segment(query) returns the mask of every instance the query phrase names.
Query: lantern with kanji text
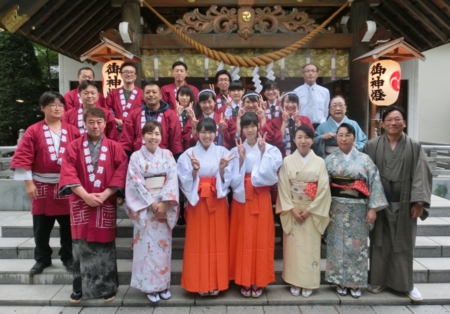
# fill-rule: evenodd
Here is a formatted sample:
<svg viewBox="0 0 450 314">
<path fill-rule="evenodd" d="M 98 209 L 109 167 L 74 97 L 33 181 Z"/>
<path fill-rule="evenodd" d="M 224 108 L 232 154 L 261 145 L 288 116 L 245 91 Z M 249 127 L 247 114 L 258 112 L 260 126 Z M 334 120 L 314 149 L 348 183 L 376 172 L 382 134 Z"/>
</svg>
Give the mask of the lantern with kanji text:
<svg viewBox="0 0 450 314">
<path fill-rule="evenodd" d="M 369 85 L 368 83 L 370 101 L 377 106 L 388 106 L 396 102 L 398 98 L 400 90 L 401 70 L 400 64 L 398 62 L 391 60 L 379 60 L 372 63 L 369 70 Z"/>
</svg>

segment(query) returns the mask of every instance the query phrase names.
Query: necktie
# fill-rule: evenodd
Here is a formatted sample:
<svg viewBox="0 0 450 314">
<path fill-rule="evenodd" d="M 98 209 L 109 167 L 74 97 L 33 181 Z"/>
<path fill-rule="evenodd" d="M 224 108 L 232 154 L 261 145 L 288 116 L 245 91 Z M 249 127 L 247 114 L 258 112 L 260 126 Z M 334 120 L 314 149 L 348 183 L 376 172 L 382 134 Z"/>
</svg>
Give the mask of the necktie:
<svg viewBox="0 0 450 314">
<path fill-rule="evenodd" d="M 233 117 L 238 116 L 239 108 L 239 106 L 237 106 L 233 108 L 232 111 L 232 115 Z"/>
<path fill-rule="evenodd" d="M 275 105 L 271 105 L 270 110 L 271 114 L 271 118 L 274 118 L 275 116 Z"/>
<path fill-rule="evenodd" d="M 182 115 L 182 119 L 183 125 L 185 125 L 188 119 L 188 116 L 186 110 L 183 110 L 181 117 Z"/>
</svg>

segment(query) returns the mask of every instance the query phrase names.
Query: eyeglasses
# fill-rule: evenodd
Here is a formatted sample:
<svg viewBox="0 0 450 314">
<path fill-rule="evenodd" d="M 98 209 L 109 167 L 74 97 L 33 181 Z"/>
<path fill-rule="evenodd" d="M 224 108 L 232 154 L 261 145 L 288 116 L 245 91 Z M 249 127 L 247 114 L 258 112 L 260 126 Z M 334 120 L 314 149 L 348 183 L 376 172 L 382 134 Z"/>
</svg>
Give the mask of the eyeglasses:
<svg viewBox="0 0 450 314">
<path fill-rule="evenodd" d="M 131 71 L 123 71 L 122 74 L 129 75 L 133 75 L 137 72 Z"/>
<path fill-rule="evenodd" d="M 397 118 L 390 118 L 383 120 L 388 123 L 391 123 L 395 121 L 396 123 L 399 122 L 403 121 L 405 119 Z"/>
<path fill-rule="evenodd" d="M 303 73 L 314 73 L 318 71 L 313 69 L 309 69 L 307 70 L 303 70 Z"/>
<path fill-rule="evenodd" d="M 345 104 L 341 103 L 336 103 L 338 104 L 333 104 L 329 107 L 333 109 L 338 108 L 344 108 L 345 106 Z"/>
<path fill-rule="evenodd" d="M 47 106 L 53 109 L 58 108 L 64 108 L 64 104 L 57 104 L 51 103 L 53 104 L 50 104 Z"/>
<path fill-rule="evenodd" d="M 218 82 L 229 82 L 229 79 L 225 78 L 226 79 L 218 79 Z"/>
<path fill-rule="evenodd" d="M 345 138 L 348 139 L 352 137 L 352 134 L 350 133 L 346 133 L 348 134 L 337 134 L 337 137 L 341 139 Z"/>
</svg>

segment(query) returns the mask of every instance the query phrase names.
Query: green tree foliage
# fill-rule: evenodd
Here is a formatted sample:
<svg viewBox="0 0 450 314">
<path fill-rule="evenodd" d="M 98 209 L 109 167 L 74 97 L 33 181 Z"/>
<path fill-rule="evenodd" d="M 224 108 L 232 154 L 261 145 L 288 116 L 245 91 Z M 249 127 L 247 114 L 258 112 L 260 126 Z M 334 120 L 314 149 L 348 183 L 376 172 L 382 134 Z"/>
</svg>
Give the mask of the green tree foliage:
<svg viewBox="0 0 450 314">
<path fill-rule="evenodd" d="M 38 62 L 40 66 L 42 75 L 43 81 L 46 86 L 48 90 L 59 91 L 59 67 L 58 69 L 59 62 L 58 57 L 58 53 L 48 48 L 35 43 L 33 43 L 35 49 Z"/>
<path fill-rule="evenodd" d="M 25 129 L 42 118 L 42 114 L 39 107 L 38 102 L 40 95 L 47 89 L 42 82 L 42 73 L 32 43 L 28 40 L 19 36 L 4 31 L 0 33 L 0 60 L 2 60 L 0 71 L 0 146 L 15 145 L 17 141 L 18 133 L 20 129 Z"/>
</svg>

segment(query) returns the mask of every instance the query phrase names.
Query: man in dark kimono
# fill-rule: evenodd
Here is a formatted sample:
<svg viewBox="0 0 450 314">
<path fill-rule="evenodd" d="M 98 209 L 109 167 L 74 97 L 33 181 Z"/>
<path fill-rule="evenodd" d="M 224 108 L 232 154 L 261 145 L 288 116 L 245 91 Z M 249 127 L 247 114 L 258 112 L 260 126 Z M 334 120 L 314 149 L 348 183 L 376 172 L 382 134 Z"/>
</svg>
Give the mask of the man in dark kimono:
<svg viewBox="0 0 450 314">
<path fill-rule="evenodd" d="M 381 179 L 389 205 L 384 211 L 380 211 L 371 234 L 370 285 L 369 292 L 379 293 L 388 287 L 400 292 L 404 292 L 413 300 L 422 300 L 422 294 L 414 287 L 413 278 L 413 252 L 415 245 L 417 222 L 417 218 L 424 220 L 428 215 L 431 199 L 432 174 L 424 152 L 420 144 L 407 136 L 403 131 L 405 127 L 405 113 L 402 108 L 395 106 L 389 106 L 382 115 L 382 125 L 386 133 L 369 141 L 362 150 L 369 155 L 379 169 Z"/>
<path fill-rule="evenodd" d="M 118 285 L 118 278 L 115 246 L 117 210 L 116 191 L 124 191 L 127 166 L 127 157 L 120 144 L 103 136 L 106 124 L 106 112 L 101 108 L 94 107 L 86 110 L 83 116 L 87 132 L 68 146 L 67 151 L 63 158 L 59 184 L 60 188 L 59 195 L 69 195 L 72 238 L 74 278 L 73 283 L 73 292 L 70 297 L 70 302 L 77 303 L 84 299 L 103 297 L 106 302 L 114 300 Z"/>
</svg>

